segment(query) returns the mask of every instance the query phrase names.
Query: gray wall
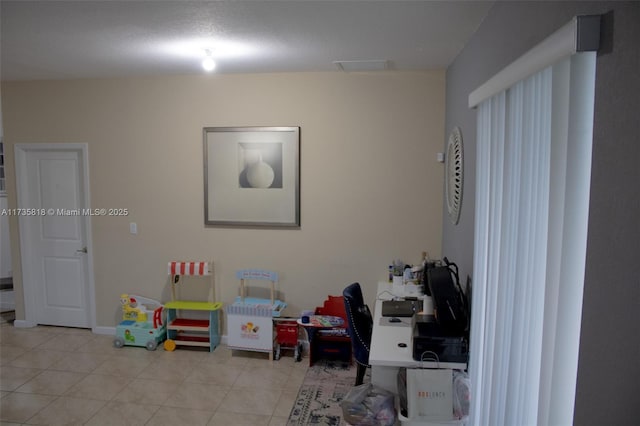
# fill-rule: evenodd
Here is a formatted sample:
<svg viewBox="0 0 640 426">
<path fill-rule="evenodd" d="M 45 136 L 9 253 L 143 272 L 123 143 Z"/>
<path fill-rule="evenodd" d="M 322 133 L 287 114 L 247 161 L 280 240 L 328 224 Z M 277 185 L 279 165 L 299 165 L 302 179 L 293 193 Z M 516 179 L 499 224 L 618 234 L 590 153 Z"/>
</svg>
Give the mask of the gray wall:
<svg viewBox="0 0 640 426">
<path fill-rule="evenodd" d="M 442 254 L 458 263 L 462 280 L 473 273 L 473 256 L 476 118 L 475 111 L 467 108 L 468 94 L 498 71 L 578 14 L 604 14 L 602 47 L 597 60 L 596 95 L 591 191 L 586 274 L 585 280 L 582 323 L 574 421 L 574 425 L 640 425 L 640 408 L 638 404 L 640 392 L 640 342 L 637 328 L 640 323 L 640 261 L 636 258 L 640 250 L 640 165 L 640 2 L 499 2 L 492 8 L 476 33 L 447 71 L 446 135 L 455 126 L 461 126 L 464 139 L 465 180 L 460 223 L 453 227 L 444 211 Z"/>
</svg>

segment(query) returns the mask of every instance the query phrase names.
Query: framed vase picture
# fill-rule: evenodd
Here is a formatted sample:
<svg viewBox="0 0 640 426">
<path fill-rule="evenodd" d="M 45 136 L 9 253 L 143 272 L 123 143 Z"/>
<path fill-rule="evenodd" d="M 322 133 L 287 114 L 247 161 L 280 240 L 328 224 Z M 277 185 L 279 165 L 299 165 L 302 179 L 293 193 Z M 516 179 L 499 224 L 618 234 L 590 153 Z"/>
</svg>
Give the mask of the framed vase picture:
<svg viewBox="0 0 640 426">
<path fill-rule="evenodd" d="M 205 225 L 220 226 L 263 227 L 300 227 L 300 127 L 205 127 L 203 131 L 204 135 L 204 199 Z"/>
</svg>

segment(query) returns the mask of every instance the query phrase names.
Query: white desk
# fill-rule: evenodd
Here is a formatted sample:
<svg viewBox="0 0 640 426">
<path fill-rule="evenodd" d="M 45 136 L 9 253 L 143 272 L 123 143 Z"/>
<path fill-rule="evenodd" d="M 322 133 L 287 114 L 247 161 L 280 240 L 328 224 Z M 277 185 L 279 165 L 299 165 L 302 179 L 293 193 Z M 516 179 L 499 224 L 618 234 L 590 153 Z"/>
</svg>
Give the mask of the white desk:
<svg viewBox="0 0 640 426">
<path fill-rule="evenodd" d="M 373 316 L 373 327 L 371 344 L 369 356 L 369 363 L 372 367 L 371 374 L 371 380 L 373 384 L 379 386 L 397 394 L 397 374 L 400 367 L 415 368 L 427 368 L 466 369 L 466 363 L 462 363 L 417 361 L 412 358 L 412 335 L 411 318 L 401 318 L 403 325 L 381 325 L 382 300 L 392 300 L 392 285 L 385 282 L 379 282 L 376 295 L 376 299 Z M 404 343 L 407 347 L 399 347 L 400 343 Z"/>
</svg>

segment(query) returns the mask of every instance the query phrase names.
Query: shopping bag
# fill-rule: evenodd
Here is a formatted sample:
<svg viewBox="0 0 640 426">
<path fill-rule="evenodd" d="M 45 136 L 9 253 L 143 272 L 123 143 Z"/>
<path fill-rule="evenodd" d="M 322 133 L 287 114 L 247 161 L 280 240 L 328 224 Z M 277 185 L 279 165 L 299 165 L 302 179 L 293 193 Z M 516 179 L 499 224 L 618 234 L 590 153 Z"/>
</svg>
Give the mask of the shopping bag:
<svg viewBox="0 0 640 426">
<path fill-rule="evenodd" d="M 453 420 L 453 399 L 452 370 L 448 369 L 407 369 L 407 399 L 408 417 L 413 420 Z"/>
</svg>

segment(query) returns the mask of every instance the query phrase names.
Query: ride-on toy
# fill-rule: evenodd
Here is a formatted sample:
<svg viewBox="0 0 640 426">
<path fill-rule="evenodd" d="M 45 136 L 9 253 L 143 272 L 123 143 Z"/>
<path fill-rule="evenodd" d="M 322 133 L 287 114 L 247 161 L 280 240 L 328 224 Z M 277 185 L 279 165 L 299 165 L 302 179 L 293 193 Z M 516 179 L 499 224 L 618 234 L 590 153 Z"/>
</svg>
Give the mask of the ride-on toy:
<svg viewBox="0 0 640 426">
<path fill-rule="evenodd" d="M 116 336 L 113 342 L 114 347 L 119 348 L 125 346 L 136 346 L 145 347 L 151 351 L 156 349 L 158 345 L 166 339 L 166 327 L 162 319 L 163 306 L 157 301 L 140 296 L 124 294 L 120 297 L 123 311 L 123 320 L 116 327 Z"/>
</svg>

